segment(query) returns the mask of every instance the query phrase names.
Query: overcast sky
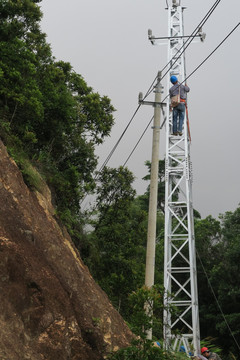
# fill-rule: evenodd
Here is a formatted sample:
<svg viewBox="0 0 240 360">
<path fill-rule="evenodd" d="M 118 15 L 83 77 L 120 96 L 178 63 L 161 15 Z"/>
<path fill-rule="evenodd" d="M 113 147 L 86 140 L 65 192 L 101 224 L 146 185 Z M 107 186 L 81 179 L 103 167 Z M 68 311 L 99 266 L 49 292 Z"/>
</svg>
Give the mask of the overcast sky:
<svg viewBox="0 0 240 360">
<path fill-rule="evenodd" d="M 102 95 L 107 95 L 115 108 L 115 123 L 111 135 L 97 151 L 100 166 L 105 160 L 130 120 L 138 105 L 138 94 L 141 90 L 145 94 L 157 74 L 167 63 L 167 45 L 152 46 L 148 39 L 147 32 L 150 27 L 155 36 L 166 36 L 168 31 L 168 14 L 165 9 L 168 0 L 42 0 L 41 7 L 43 12 L 42 29 L 47 35 L 47 40 L 51 45 L 53 53 L 56 59 L 70 62 L 77 73 L 81 74 L 89 86 Z M 239 140 L 240 136 L 239 87 L 240 26 L 228 39 L 188 81 L 191 90 L 188 97 L 190 123 L 192 140 L 191 151 L 191 158 L 193 165 L 193 206 L 205 217 L 210 214 L 215 217 L 227 211 L 234 211 L 240 202 Z M 203 28 L 207 36 L 205 42 L 191 43 L 186 52 L 187 75 L 191 73 L 215 48 L 240 21 L 240 0 L 222 0 Z M 107 165 L 113 167 L 123 165 L 153 115 L 153 108 L 149 106 L 142 106 L 131 124 L 117 149 Z M 139 195 L 145 192 L 148 183 L 141 180 L 147 171 L 144 161 L 151 160 L 152 130 L 150 126 L 147 132 L 127 164 L 136 177 L 134 185 Z M 190 35 L 216 1 L 214 0 L 182 0 L 182 5 L 186 7 L 184 14 L 185 35 Z M 164 159 L 165 149 L 165 129 L 162 129 L 160 143 L 160 158 Z M 169 93 L 163 80 L 164 94 Z M 152 94 L 147 100 L 153 100 Z"/>
</svg>

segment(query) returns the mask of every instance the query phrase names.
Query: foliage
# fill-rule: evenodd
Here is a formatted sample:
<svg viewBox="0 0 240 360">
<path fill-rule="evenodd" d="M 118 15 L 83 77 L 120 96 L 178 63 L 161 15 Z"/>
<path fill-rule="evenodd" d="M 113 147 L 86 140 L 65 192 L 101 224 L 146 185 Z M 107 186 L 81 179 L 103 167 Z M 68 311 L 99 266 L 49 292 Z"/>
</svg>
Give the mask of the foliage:
<svg viewBox="0 0 240 360">
<path fill-rule="evenodd" d="M 240 274 L 239 262 L 240 258 L 240 244 L 239 240 L 240 220 L 240 207 L 234 212 L 228 212 L 220 218 L 221 222 L 211 217 L 195 222 L 196 243 L 198 252 L 198 256 L 201 260 L 198 269 L 198 281 L 200 312 L 201 332 L 202 338 L 214 338 L 214 345 L 222 348 L 227 358 L 231 358 L 230 352 L 239 360 L 239 351 L 240 333 L 238 327 L 240 316 L 239 308 L 240 296 L 239 288 Z"/>
<path fill-rule="evenodd" d="M 17 154 L 12 151 L 9 149 L 11 155 L 15 160 L 21 171 L 25 182 L 28 186 L 28 187 L 41 193 L 43 193 L 44 184 L 44 180 L 41 176 L 39 172 L 34 168 L 32 164 L 27 157 L 25 153 L 19 153 Z"/>
<path fill-rule="evenodd" d="M 164 213 L 165 195 L 165 160 L 161 160 L 159 161 L 158 182 L 158 197 L 157 208 Z M 142 205 L 142 207 L 146 210 L 148 210 L 149 198 L 150 189 L 150 185 L 148 185 L 147 189 L 144 195 L 139 196 L 139 200 L 141 201 Z M 143 176 L 143 180 L 149 181 L 151 176 L 151 162 L 146 160 L 145 165 L 146 165 L 148 169 L 148 173 L 144 178 Z"/>
<path fill-rule="evenodd" d="M 128 299 L 130 294 L 144 284 L 146 255 L 147 225 L 147 214 L 139 198 L 135 198 L 135 190 L 133 190 L 132 185 L 134 178 L 128 169 L 121 167 L 114 169 L 105 167 L 98 176 L 96 189 L 97 193 L 95 212 L 93 213 L 92 222 L 93 230 L 89 233 L 87 242 L 81 252 L 85 262 L 88 266 L 95 279 L 106 292 L 113 304 L 131 326 L 132 322 L 132 310 Z M 158 214 L 158 237 L 156 249 L 156 283 L 163 283 L 163 222 L 164 222 L 162 213 Z M 162 318 L 161 314 L 158 318 Z"/>
<path fill-rule="evenodd" d="M 163 300 L 164 292 L 163 286 L 153 286 L 150 290 L 144 286 L 131 293 L 129 296 L 129 306 L 131 314 L 130 323 L 130 327 L 137 336 L 132 342 L 131 346 L 120 350 L 110 355 L 109 359 L 114 360 L 143 359 L 141 360 L 154 360 L 187 359 L 187 355 L 179 352 L 176 353 L 164 351 L 163 347 L 156 346 L 153 341 L 148 340 L 146 336 L 148 330 L 152 328 L 155 335 L 155 338 L 162 339 Z M 150 310 L 148 314 L 146 312 L 146 305 Z M 161 339 L 160 344 L 161 346 L 162 340 Z"/>
<path fill-rule="evenodd" d="M 109 135 L 114 122 L 113 115 L 114 108 L 106 96 L 101 96 L 90 88 L 81 76 L 74 71 L 69 63 L 61 61 L 56 61 L 52 55 L 50 47 L 46 42 L 46 36 L 41 32 L 40 23 L 42 15 L 38 4 L 41 0 L 27 0 L 17 1 L 5 0 L 0 3 L 1 22 L 0 27 L 1 35 L 0 50 L 1 54 L 0 63 L 0 134 L 7 147 L 16 155 L 16 159 L 21 166 L 25 179 L 34 187 L 34 176 L 27 165 L 17 158 L 19 151 L 42 172 L 53 192 L 53 201 L 66 225 L 70 227 L 78 222 L 80 215 L 80 201 L 86 193 L 91 193 L 95 188 L 94 173 L 97 163 L 97 158 L 94 152 L 96 145 L 102 143 L 105 137 Z M 69 210 L 72 216 L 65 216 Z"/>
<path fill-rule="evenodd" d="M 131 185 L 133 183 L 134 177 L 133 175 L 127 168 L 121 167 L 117 169 L 105 167 L 98 174 L 98 179 L 97 193 L 96 206 L 100 212 L 104 211 L 106 212 L 111 208 L 109 207 L 114 207 L 115 211 L 121 210 L 126 205 L 134 199 L 136 192 Z"/>
<path fill-rule="evenodd" d="M 148 340 L 140 340 L 142 339 L 133 341 L 131 346 L 127 348 L 120 350 L 113 354 L 108 357 L 109 360 L 185 360 L 189 358 L 183 353 L 171 352 L 165 351 L 162 349 L 153 345 L 152 341 Z"/>
<path fill-rule="evenodd" d="M 146 229 L 146 213 L 136 206 L 134 202 L 135 191 L 131 185 L 134 178 L 128 169 L 120 167 L 118 169 L 104 168 L 98 178 L 96 206 L 96 214 L 93 218 L 92 225 L 95 229 L 89 235 L 90 253 L 89 257 L 85 260 L 95 278 L 106 292 L 117 309 L 126 317 L 128 313 L 127 299 L 128 294 L 143 284 L 144 278 L 145 251 Z"/>
<path fill-rule="evenodd" d="M 106 168 L 95 177 L 97 158 L 94 152 L 97 145 L 102 143 L 110 133 L 114 122 L 113 115 L 114 109 L 108 97 L 98 95 L 86 82 L 81 75 L 76 73 L 68 62 L 56 61 L 46 40 L 46 35 L 41 32 L 40 23 L 42 15 L 39 6 L 40 0 L 23 0 L 19 1 L 3 0 L 0 4 L 1 21 L 0 26 L 1 39 L 0 44 L 0 135 L 23 174 L 24 179 L 30 187 L 41 191 L 43 178 L 46 180 L 51 189 L 58 216 L 62 219 L 95 278 L 107 293 L 115 306 L 130 324 L 136 333 L 140 333 L 141 318 L 143 309 L 140 304 L 144 297 L 144 290 L 140 288 L 144 282 L 145 262 L 145 252 L 147 233 L 147 215 L 149 195 L 149 186 L 145 194 L 137 197 L 132 186 L 134 176 L 125 168 L 112 169 Z M 212 336 L 217 346 L 221 345 L 225 354 L 229 353 L 229 359 L 235 358 L 239 360 L 240 331 L 238 326 L 240 319 L 239 305 L 240 301 L 240 207 L 233 212 L 226 212 L 218 221 L 210 216 L 202 220 L 195 210 L 195 223 L 196 245 L 198 253 L 198 282 L 201 330 L 202 337 Z M 159 184 L 155 283 L 163 284 L 164 192 L 164 161 L 159 161 Z M 147 341 L 140 340 L 132 347 L 114 355 L 116 359 L 126 359 L 130 356 L 141 359 L 160 358 L 170 355 L 152 347 Z M 80 209 L 80 202 L 86 195 L 96 191 L 96 208 L 90 220 L 91 231 L 87 234 L 84 230 L 86 220 Z M 135 310 L 139 311 L 139 317 L 133 318 L 128 295 L 135 291 Z M 149 181 L 151 165 L 149 160 L 146 164 L 149 172 L 144 179 Z M 154 331 L 159 335 L 161 324 L 155 322 Z M 155 310 L 161 319 L 161 309 Z M 225 320 L 219 310 L 219 307 L 223 310 Z"/>
<path fill-rule="evenodd" d="M 221 216 L 222 226 L 222 242 L 216 246 L 221 256 L 219 256 L 213 268 L 212 268 L 210 280 L 212 284 L 218 284 L 214 286 L 221 309 L 225 316 L 224 320 L 222 316 L 217 316 L 216 330 L 221 338 L 221 346 L 226 351 L 227 347 L 233 354 L 239 355 L 239 350 L 240 336 L 239 326 L 240 314 L 239 306 L 240 300 L 240 291 L 239 287 L 240 279 L 240 208 L 238 208 L 233 212 L 226 212 L 225 215 Z M 231 339 L 229 342 L 229 335 Z"/>
<path fill-rule="evenodd" d="M 210 337 L 208 337 L 201 341 L 200 347 L 203 348 L 201 347 L 206 347 L 212 352 L 216 353 L 220 356 L 222 351 L 223 350 L 219 347 L 215 345 L 216 338 L 213 338 L 209 336 Z"/>
<path fill-rule="evenodd" d="M 163 301 L 164 291 L 163 286 L 156 285 L 149 289 L 144 286 L 131 293 L 129 296 L 129 307 L 131 310 L 131 315 L 129 319 L 130 323 L 130 327 L 134 334 L 138 335 L 143 339 L 145 339 L 148 332 L 152 327 L 155 338 L 162 338 L 163 318 Z"/>
</svg>

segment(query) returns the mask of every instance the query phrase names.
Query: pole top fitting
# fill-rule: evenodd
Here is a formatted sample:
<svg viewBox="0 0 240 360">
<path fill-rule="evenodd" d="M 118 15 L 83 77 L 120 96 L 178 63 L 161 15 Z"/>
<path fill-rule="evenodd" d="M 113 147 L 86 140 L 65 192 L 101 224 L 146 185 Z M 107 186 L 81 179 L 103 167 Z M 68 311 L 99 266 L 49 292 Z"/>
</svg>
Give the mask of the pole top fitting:
<svg viewBox="0 0 240 360">
<path fill-rule="evenodd" d="M 148 29 L 148 38 L 151 42 L 153 46 L 155 42 L 155 36 L 152 35 L 152 30 L 150 29 Z"/>
</svg>

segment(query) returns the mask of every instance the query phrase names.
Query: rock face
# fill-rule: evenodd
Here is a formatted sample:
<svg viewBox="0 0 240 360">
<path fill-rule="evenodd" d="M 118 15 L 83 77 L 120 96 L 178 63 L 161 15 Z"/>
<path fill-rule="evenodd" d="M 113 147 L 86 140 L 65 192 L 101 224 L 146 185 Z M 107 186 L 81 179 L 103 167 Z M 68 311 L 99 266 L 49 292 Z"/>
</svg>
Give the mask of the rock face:
<svg viewBox="0 0 240 360">
<path fill-rule="evenodd" d="M 132 334 L 121 317 L 111 304 L 107 296 L 94 281 L 88 270 L 84 265 L 67 232 L 59 226 L 54 217 L 54 210 L 51 204 L 50 193 L 47 186 L 44 195 L 30 191 L 24 182 L 21 174 L 15 163 L 8 155 L 4 145 L 0 141 L 0 360 L 21 360 L 25 359 L 38 360 L 42 359 L 53 360 L 97 360 L 104 359 L 108 352 L 128 345 Z"/>
</svg>

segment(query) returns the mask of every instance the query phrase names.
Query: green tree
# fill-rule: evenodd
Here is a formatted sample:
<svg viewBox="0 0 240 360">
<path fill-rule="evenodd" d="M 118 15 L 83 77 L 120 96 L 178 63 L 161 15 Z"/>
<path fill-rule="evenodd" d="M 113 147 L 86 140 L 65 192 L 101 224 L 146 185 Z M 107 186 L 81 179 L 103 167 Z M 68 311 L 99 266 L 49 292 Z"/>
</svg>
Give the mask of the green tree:
<svg viewBox="0 0 240 360">
<path fill-rule="evenodd" d="M 205 219 L 195 221 L 195 228 L 197 252 L 198 264 L 198 285 L 200 312 L 201 338 L 210 339 L 216 345 L 222 348 L 226 359 L 233 359 L 231 353 L 235 355 L 236 359 L 239 359 L 239 349 L 240 333 L 238 329 L 238 323 L 240 314 L 239 309 L 240 298 L 239 285 L 240 278 L 239 277 L 240 244 L 239 240 L 240 220 L 240 210 L 239 208 L 234 212 L 227 212 L 220 217 L 221 222 L 209 216 Z"/>
<path fill-rule="evenodd" d="M 56 170 L 50 175 L 50 180 L 56 190 L 58 208 L 62 209 L 69 208 L 76 214 L 79 210 L 79 203 L 81 198 L 88 192 L 92 191 L 96 185 L 93 176 L 97 163 L 97 159 L 94 153 L 96 145 L 102 142 L 105 137 L 109 135 L 114 121 L 112 114 L 114 109 L 106 95 L 102 97 L 98 94 L 93 92 L 80 75 L 76 74 L 69 63 L 58 62 L 50 65 L 46 68 L 45 75 L 41 81 L 41 90 L 44 95 L 43 100 L 45 112 L 44 122 L 38 125 L 34 130 L 38 135 L 38 141 L 34 146 L 34 151 L 41 155 L 51 159 L 51 170 Z M 65 191 L 65 197 L 60 196 Z"/>
<path fill-rule="evenodd" d="M 217 307 L 218 313 L 215 318 L 216 324 L 216 332 L 219 339 L 219 343 L 225 352 L 231 351 L 235 355 L 237 359 L 240 359 L 239 353 L 240 335 L 239 325 L 240 315 L 240 290 L 239 286 L 240 280 L 240 208 L 238 208 L 233 212 L 227 212 L 221 217 L 222 225 L 222 241 L 216 245 L 218 255 L 216 260 L 217 260 L 211 272 L 210 282 L 212 283 L 218 300 L 219 305 L 225 317 L 225 320 Z"/>
<path fill-rule="evenodd" d="M 13 156 L 25 174 L 24 163 L 19 155 L 27 157 L 41 170 L 52 190 L 54 202 L 59 212 L 69 228 L 73 227 L 77 228 L 80 214 L 80 201 L 86 193 L 92 192 L 95 186 L 94 173 L 97 163 L 97 158 L 94 152 L 96 145 L 102 143 L 105 137 L 109 135 L 114 122 L 113 113 L 114 109 L 108 97 L 99 95 L 88 86 L 83 78 L 73 70 L 70 64 L 62 61 L 56 62 L 46 41 L 46 36 L 41 32 L 40 23 L 42 15 L 38 4 L 41 0 L 25 0 L 19 1 L 5 0 L 0 3 L 1 22 L 0 27 L 1 38 L 0 47 L 1 56 L 0 61 L 0 115 L 1 119 L 0 126 L 1 136 Z"/>
<path fill-rule="evenodd" d="M 158 210 L 163 212 L 164 214 L 165 194 L 165 160 L 161 160 L 159 161 L 158 182 L 158 199 L 157 206 Z M 142 195 L 139 196 L 139 201 L 141 201 L 141 207 L 146 209 L 144 210 L 148 210 L 149 199 L 150 185 L 148 185 L 146 192 Z M 150 181 L 151 173 L 151 162 L 146 160 L 145 164 L 148 170 L 148 174 L 144 177 L 143 176 L 143 180 Z"/>
<path fill-rule="evenodd" d="M 154 285 L 150 290 L 144 286 L 133 291 L 129 296 L 130 319 L 129 318 L 130 327 L 134 334 L 139 335 L 142 339 L 146 339 L 147 333 L 148 330 L 153 329 L 153 337 L 156 339 L 162 339 L 163 337 L 162 331 L 163 325 L 163 303 L 164 291 L 163 284 L 159 285 Z M 151 311 L 147 314 L 145 310 L 146 303 Z"/>
<path fill-rule="evenodd" d="M 36 78 L 36 53 L 32 50 L 30 45 L 34 43 L 34 37 L 40 36 L 39 22 L 42 16 L 39 7 L 35 4 L 40 1 L 31 1 L 27 0 L 19 1 L 9 1 L 5 0 L 0 3 L 0 12 L 1 16 L 0 31 L 1 36 L 0 49 L 1 57 L 0 64 L 0 68 L 3 75 L 0 85 L 0 96 L 1 114 L 4 118 L 12 122 L 16 120 L 17 111 L 21 114 L 24 108 L 26 116 L 39 119 L 42 118 L 43 110 L 41 103 L 41 94 L 38 88 Z"/>
<path fill-rule="evenodd" d="M 152 360 L 183 359 L 181 360 L 187 359 L 186 353 L 167 351 L 163 348 L 162 333 L 163 295 L 164 293 L 163 286 L 154 286 L 150 289 L 143 287 L 138 289 L 129 295 L 129 307 L 131 310 L 131 322 L 130 326 L 132 330 L 137 336 L 137 338 L 133 340 L 131 346 L 120 350 L 110 355 L 109 359 L 114 360 L 128 360 L 133 359 Z M 153 330 L 153 339 L 157 339 L 160 345 L 156 346 L 156 341 L 146 339 L 147 331 L 152 328 Z M 144 309 L 147 302 L 152 309 L 152 315 L 147 315 Z"/>
<path fill-rule="evenodd" d="M 143 284 L 144 280 L 145 256 L 146 226 L 146 213 L 137 206 L 134 201 L 135 191 L 132 187 L 132 183 L 134 179 L 133 175 L 128 169 L 121 167 L 117 169 L 113 169 L 105 167 L 98 177 L 97 195 L 96 204 L 96 212 L 94 224 L 94 230 L 89 236 L 90 248 L 90 256 L 86 261 L 95 278 L 106 292 L 115 306 L 126 319 L 129 315 L 127 302 L 128 294 Z"/>
<path fill-rule="evenodd" d="M 181 359 L 183 360 L 188 358 L 185 353 L 164 351 L 162 337 L 163 301 L 164 293 L 163 286 L 153 286 L 150 290 L 144 286 L 129 294 L 130 323 L 130 327 L 137 336 L 132 342 L 131 346 L 120 350 L 110 355 L 109 359 L 114 360 L 128 360 L 132 359 L 153 360 Z M 160 347 L 156 345 L 154 340 L 147 340 L 147 331 L 152 328 L 153 330 L 153 338 L 158 340 L 160 343 Z M 152 308 L 151 314 L 147 315 L 144 309 L 147 303 Z M 174 308 L 172 308 L 172 312 L 174 312 Z"/>
<path fill-rule="evenodd" d="M 187 360 L 188 358 L 185 353 L 175 352 L 166 351 L 153 345 L 153 344 L 150 340 L 146 341 L 137 340 L 132 342 L 132 346 L 125 349 L 122 349 L 111 355 L 108 359 L 111 360 Z"/>
<path fill-rule="evenodd" d="M 205 338 L 210 335 L 215 336 L 215 322 L 209 321 L 209 317 L 212 312 L 215 314 L 216 304 L 211 288 L 208 278 L 210 277 L 211 271 L 213 267 L 216 262 L 215 258 L 216 252 L 215 248 L 217 243 L 221 242 L 221 229 L 220 222 L 212 217 L 211 215 L 206 218 L 201 220 L 195 220 L 195 234 L 196 240 L 197 262 L 198 286 L 199 308 L 201 335 L 202 338 Z"/>
</svg>

